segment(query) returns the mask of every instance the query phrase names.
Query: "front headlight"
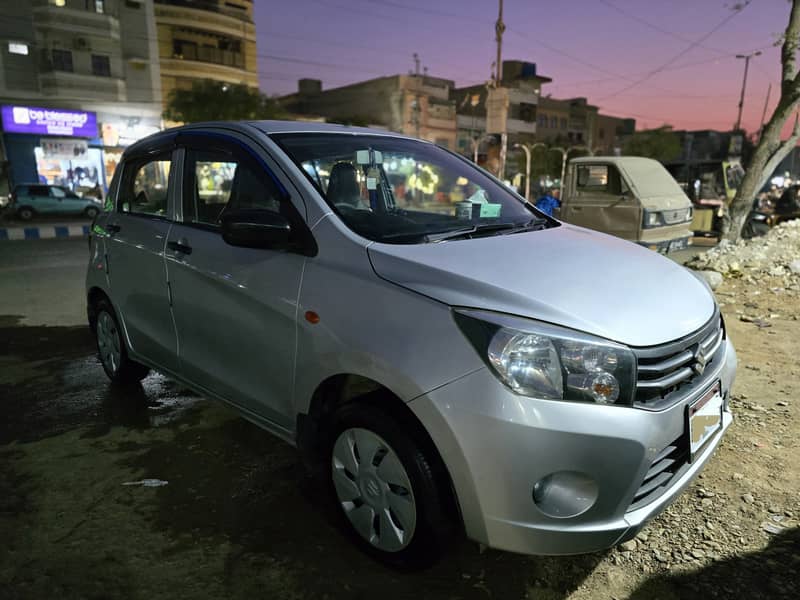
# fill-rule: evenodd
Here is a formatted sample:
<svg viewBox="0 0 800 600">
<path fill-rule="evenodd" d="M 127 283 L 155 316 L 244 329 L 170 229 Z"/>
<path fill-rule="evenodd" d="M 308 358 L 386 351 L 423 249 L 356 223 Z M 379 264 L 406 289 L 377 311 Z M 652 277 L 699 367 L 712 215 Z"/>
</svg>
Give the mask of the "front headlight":
<svg viewBox="0 0 800 600">
<path fill-rule="evenodd" d="M 657 211 L 652 211 L 644 210 L 643 217 L 643 224 L 644 228 L 650 228 L 662 226 L 664 224 L 663 222 L 661 213 Z"/>
<path fill-rule="evenodd" d="M 623 345 L 575 331 L 540 322 L 502 314 L 469 309 L 457 309 L 453 312 L 457 324 L 499 379 L 513 391 L 521 395 L 544 399 L 630 405 L 635 391 L 636 363 L 632 350 Z"/>
</svg>

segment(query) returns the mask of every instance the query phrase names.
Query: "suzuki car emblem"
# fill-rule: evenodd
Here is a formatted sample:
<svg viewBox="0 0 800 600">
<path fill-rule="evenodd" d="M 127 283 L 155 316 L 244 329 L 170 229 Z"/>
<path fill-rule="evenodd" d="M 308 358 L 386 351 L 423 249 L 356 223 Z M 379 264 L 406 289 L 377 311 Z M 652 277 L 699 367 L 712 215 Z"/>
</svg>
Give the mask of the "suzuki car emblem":
<svg viewBox="0 0 800 600">
<path fill-rule="evenodd" d="M 702 348 L 699 343 L 694 353 L 695 362 L 693 368 L 697 375 L 702 375 L 705 369 L 707 363 L 707 359 Z"/>
</svg>

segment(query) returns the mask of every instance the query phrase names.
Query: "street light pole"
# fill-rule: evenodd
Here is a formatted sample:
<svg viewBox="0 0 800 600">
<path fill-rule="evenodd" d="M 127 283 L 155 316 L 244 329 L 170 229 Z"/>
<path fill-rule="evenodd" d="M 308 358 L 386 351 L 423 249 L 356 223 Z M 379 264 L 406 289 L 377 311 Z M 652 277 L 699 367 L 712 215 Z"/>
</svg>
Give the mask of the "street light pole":
<svg viewBox="0 0 800 600">
<path fill-rule="evenodd" d="M 518 143 L 514 144 L 514 148 L 520 148 L 524 151 L 526 156 L 525 195 L 526 200 L 530 201 L 530 184 L 531 162 L 531 149 L 527 145 Z"/>
<path fill-rule="evenodd" d="M 747 78 L 750 59 L 755 56 L 759 56 L 762 51 L 756 51 L 746 55 L 736 55 L 736 59 L 745 59 L 745 65 L 740 100 L 738 106 L 738 113 L 735 131 L 739 131 L 741 127 L 741 123 Z"/>
</svg>

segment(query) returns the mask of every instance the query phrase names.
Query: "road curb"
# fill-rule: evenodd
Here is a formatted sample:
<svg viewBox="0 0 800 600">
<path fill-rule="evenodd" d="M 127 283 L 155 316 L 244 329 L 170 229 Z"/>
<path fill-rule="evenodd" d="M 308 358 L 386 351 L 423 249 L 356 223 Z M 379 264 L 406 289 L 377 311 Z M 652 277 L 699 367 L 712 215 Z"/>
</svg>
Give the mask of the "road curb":
<svg viewBox="0 0 800 600">
<path fill-rule="evenodd" d="M 28 240 L 61 238 L 80 237 L 85 237 L 89 235 L 90 225 L 74 224 L 54 224 L 50 225 L 40 225 L 24 227 L 0 227 L 0 241 Z"/>
</svg>

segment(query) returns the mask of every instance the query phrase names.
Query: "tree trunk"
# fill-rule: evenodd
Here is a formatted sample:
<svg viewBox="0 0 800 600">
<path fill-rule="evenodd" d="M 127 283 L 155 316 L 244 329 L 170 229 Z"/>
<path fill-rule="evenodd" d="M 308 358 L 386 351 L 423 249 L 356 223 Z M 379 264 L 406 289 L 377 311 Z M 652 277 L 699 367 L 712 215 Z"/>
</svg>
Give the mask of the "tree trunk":
<svg viewBox="0 0 800 600">
<path fill-rule="evenodd" d="M 724 238 L 735 242 L 740 238 L 743 225 L 750 211 L 756 194 L 782 160 L 792 151 L 800 137 L 800 126 L 796 118 L 794 131 L 788 140 L 781 142 L 780 136 L 783 126 L 797 108 L 800 101 L 800 75 L 797 71 L 797 53 L 800 36 L 800 0 L 793 0 L 788 24 L 784 33 L 781 55 L 782 71 L 781 94 L 778 104 L 763 130 L 750 162 L 730 208 L 731 226 Z"/>
</svg>

